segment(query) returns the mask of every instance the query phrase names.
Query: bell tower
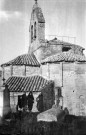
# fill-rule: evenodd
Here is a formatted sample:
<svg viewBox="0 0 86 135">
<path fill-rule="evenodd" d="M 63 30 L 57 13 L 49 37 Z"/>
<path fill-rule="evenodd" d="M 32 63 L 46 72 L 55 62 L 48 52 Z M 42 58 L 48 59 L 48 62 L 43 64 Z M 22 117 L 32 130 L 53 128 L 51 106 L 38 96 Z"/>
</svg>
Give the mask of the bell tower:
<svg viewBox="0 0 86 135">
<path fill-rule="evenodd" d="M 29 48 L 28 53 L 32 53 L 33 52 L 34 53 L 39 47 L 40 49 L 40 47 L 45 40 L 45 20 L 41 9 L 38 4 L 38 2 L 39 1 L 35 0 L 35 4 L 33 6 L 31 16 L 29 30 Z"/>
</svg>

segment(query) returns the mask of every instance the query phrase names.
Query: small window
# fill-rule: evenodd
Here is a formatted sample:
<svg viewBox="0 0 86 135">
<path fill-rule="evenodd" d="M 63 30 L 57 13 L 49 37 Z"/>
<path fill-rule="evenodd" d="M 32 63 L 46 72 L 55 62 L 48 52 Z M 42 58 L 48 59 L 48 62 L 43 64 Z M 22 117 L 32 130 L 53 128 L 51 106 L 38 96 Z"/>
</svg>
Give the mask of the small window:
<svg viewBox="0 0 86 135">
<path fill-rule="evenodd" d="M 36 38 L 36 21 L 34 24 L 34 38 Z"/>
<path fill-rule="evenodd" d="M 31 43 L 33 40 L 33 24 L 31 27 Z"/>
<path fill-rule="evenodd" d="M 70 50 L 72 48 L 68 47 L 63 47 L 62 50 L 62 52 L 66 52 Z"/>
</svg>

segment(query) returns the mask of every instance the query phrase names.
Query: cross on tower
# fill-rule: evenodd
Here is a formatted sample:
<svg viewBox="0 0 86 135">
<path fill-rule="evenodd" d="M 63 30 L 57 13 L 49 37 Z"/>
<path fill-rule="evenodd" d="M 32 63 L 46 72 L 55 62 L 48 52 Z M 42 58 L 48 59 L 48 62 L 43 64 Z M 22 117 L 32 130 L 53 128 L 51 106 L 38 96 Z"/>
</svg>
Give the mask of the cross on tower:
<svg viewBox="0 0 86 135">
<path fill-rule="evenodd" d="M 36 5 L 37 3 L 37 1 L 39 0 L 35 0 Z"/>
</svg>

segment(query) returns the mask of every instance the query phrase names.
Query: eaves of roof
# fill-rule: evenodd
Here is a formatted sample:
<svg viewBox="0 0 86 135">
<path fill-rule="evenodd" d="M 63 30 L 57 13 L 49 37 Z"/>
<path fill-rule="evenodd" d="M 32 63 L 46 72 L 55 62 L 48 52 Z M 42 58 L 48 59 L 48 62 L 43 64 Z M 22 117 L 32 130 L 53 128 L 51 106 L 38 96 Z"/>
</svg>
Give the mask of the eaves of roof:
<svg viewBox="0 0 86 135">
<path fill-rule="evenodd" d="M 85 55 L 81 55 L 75 54 L 74 53 L 69 51 L 70 52 L 64 52 L 58 53 L 54 55 L 48 57 L 41 61 L 41 64 L 49 63 L 60 62 L 77 62 L 75 61 L 80 62 L 86 62 L 86 58 Z"/>
<path fill-rule="evenodd" d="M 23 77 L 13 76 L 9 78 L 8 79 L 5 84 L 6 85 L 8 85 L 8 88 L 10 92 L 30 92 L 31 91 L 36 92 L 40 92 L 42 89 L 43 88 L 52 83 L 54 82 L 52 81 L 47 80 L 41 76 L 35 75 L 36 76 Z"/>
<path fill-rule="evenodd" d="M 3 67 L 12 65 L 17 66 L 23 66 L 21 65 L 29 66 L 33 66 L 40 67 L 40 64 L 37 60 L 34 54 L 23 54 L 25 55 L 21 55 L 10 61 L 1 65 L 2 67 L 5 66 Z"/>
</svg>

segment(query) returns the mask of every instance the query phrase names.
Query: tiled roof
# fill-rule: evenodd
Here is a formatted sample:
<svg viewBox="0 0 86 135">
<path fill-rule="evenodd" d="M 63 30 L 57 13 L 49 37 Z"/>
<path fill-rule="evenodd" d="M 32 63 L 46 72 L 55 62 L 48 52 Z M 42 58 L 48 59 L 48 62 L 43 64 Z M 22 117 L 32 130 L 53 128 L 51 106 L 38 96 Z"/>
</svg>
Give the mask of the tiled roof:
<svg viewBox="0 0 86 135">
<path fill-rule="evenodd" d="M 47 63 L 60 62 L 64 61 L 67 62 L 76 62 L 74 61 L 81 62 L 86 62 L 86 57 L 83 55 L 73 54 L 75 53 L 68 51 L 70 52 L 64 52 L 58 53 L 54 55 L 50 56 L 40 62 L 43 64 L 43 63 Z"/>
<path fill-rule="evenodd" d="M 40 76 L 35 76 L 25 77 L 21 77 L 13 76 L 9 78 L 6 82 L 6 84 L 7 84 L 10 91 L 11 92 L 27 92 L 32 91 L 36 92 L 37 91 L 41 91 L 41 89 L 45 87 L 47 85 L 51 84 L 52 82 L 53 81 L 49 81 Z"/>
<path fill-rule="evenodd" d="M 2 66 L 16 65 L 20 65 L 33 66 L 40 66 L 40 65 L 36 58 L 34 54 L 23 54 L 25 55 L 21 55 L 14 59 L 8 62 L 1 65 Z"/>
<path fill-rule="evenodd" d="M 46 42 L 47 44 L 52 45 L 57 45 L 70 46 L 74 46 L 82 49 L 82 50 L 86 49 L 78 45 L 67 42 L 60 40 L 56 38 L 53 39 L 48 41 L 48 39 Z"/>
</svg>

